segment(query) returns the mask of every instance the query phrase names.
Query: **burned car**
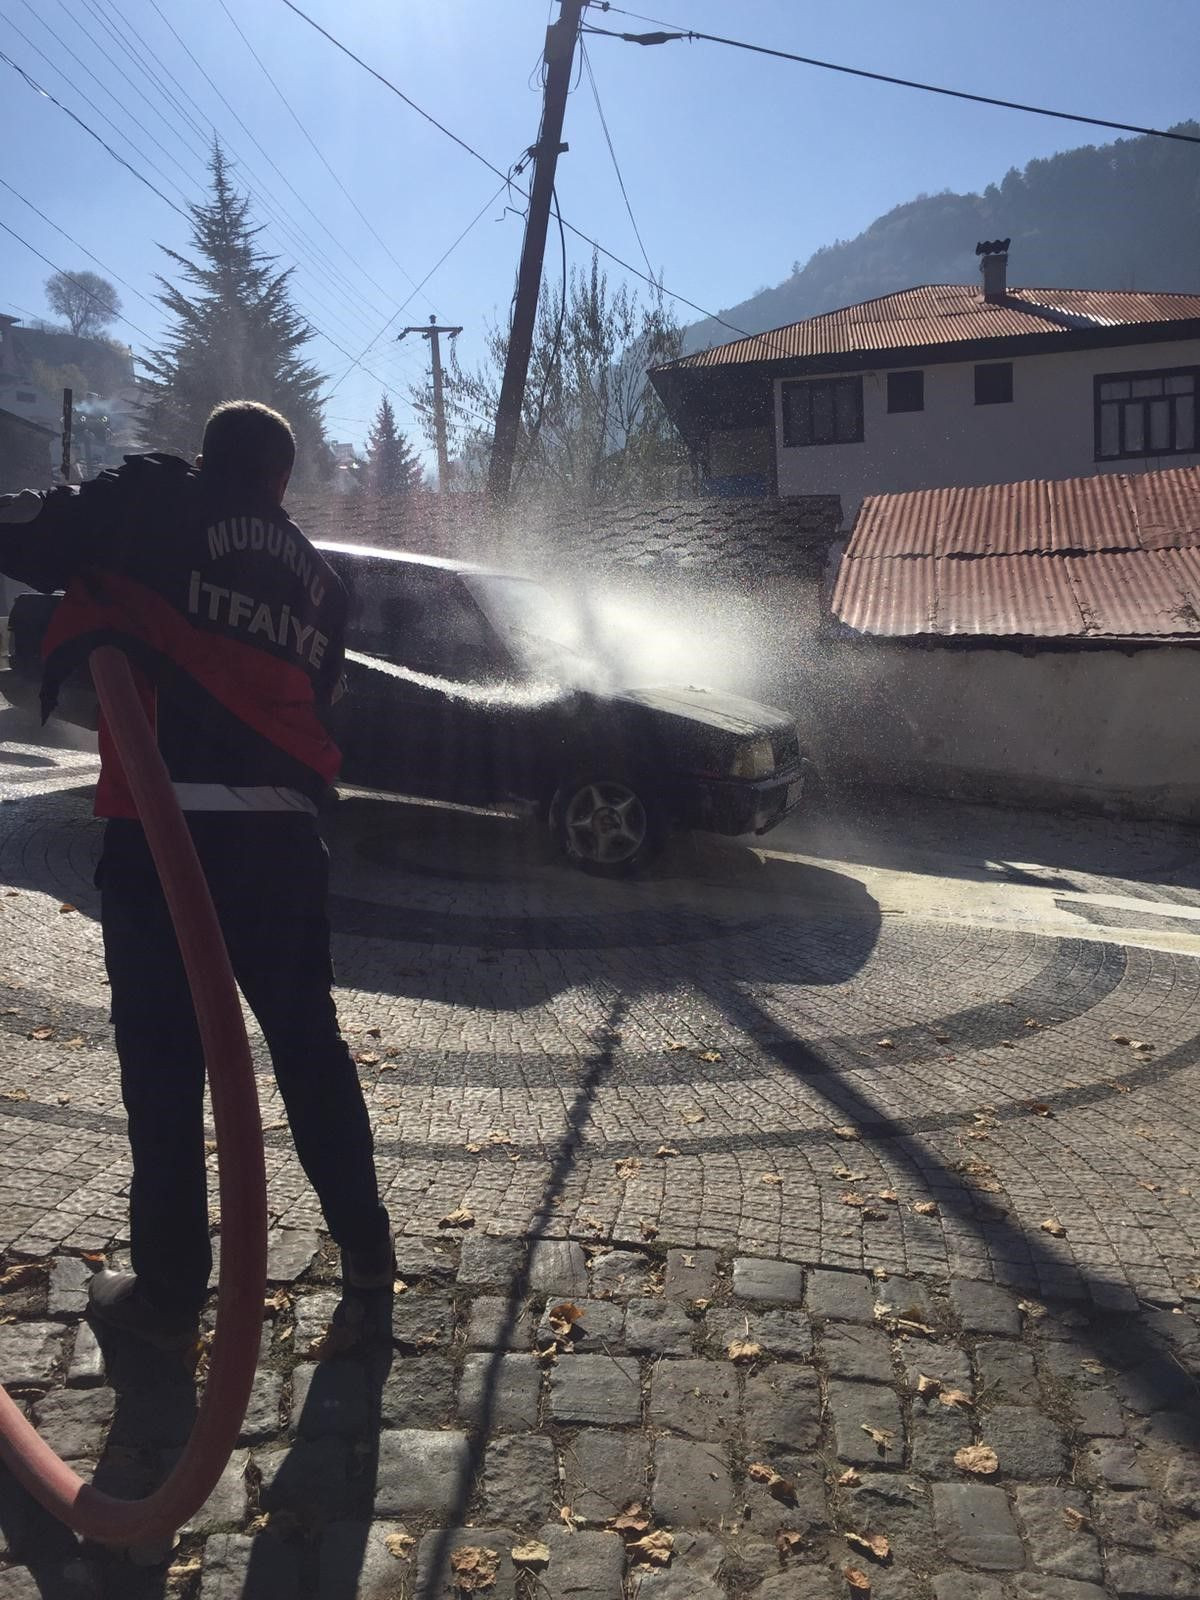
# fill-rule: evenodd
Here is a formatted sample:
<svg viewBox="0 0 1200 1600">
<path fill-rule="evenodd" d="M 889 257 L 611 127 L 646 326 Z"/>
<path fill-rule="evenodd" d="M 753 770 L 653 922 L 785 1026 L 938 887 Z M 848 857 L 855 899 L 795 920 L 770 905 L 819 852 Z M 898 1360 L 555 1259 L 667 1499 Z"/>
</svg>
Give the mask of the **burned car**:
<svg viewBox="0 0 1200 1600">
<path fill-rule="evenodd" d="M 480 807 L 526 802 L 550 825 L 567 859 L 590 871 L 613 876 L 632 872 L 649 859 L 672 829 L 698 829 L 728 835 L 765 833 L 800 802 L 807 769 L 794 722 L 784 712 L 726 693 L 688 686 L 623 687 L 580 606 L 523 576 L 466 563 L 325 542 L 317 545 L 349 592 L 345 691 L 326 716 L 344 756 L 340 780 L 347 787 Z M 29 703 L 36 680 L 38 647 L 52 601 L 32 594 L 16 601 L 10 620 L 14 686 L 8 698 Z M 68 713 L 80 721 L 78 691 Z"/>
</svg>

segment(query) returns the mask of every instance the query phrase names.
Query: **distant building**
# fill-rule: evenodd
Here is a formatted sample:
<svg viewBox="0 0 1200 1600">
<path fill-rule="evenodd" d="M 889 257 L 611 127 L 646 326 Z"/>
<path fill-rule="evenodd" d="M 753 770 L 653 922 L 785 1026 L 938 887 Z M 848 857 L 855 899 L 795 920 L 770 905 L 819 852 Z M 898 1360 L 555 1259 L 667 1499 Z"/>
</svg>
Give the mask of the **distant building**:
<svg viewBox="0 0 1200 1600">
<path fill-rule="evenodd" d="M 1007 240 L 979 245 L 983 285 L 930 285 L 910 289 L 681 358 L 651 370 L 651 381 L 688 446 L 702 491 L 730 495 L 839 494 L 848 519 L 867 495 L 925 488 L 1134 471 L 1200 463 L 1197 403 L 1200 384 L 1200 295 L 1007 287 Z"/>
</svg>

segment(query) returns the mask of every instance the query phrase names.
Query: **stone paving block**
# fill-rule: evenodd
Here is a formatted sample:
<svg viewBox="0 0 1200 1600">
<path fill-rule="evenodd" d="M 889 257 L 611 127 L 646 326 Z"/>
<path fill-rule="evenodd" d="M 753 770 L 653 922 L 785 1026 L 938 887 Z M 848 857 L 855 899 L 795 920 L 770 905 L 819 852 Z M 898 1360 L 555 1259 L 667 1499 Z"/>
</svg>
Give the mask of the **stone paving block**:
<svg viewBox="0 0 1200 1600">
<path fill-rule="evenodd" d="M 1011 1590 L 1007 1596 L 1002 1581 L 980 1574 L 957 1570 L 938 1573 L 933 1580 L 934 1600 L 1010 1600 Z"/>
<path fill-rule="evenodd" d="M 765 1463 L 779 1473 L 793 1487 L 791 1496 L 771 1493 L 765 1485 L 747 1476 L 739 1496 L 739 1506 L 742 1510 L 744 1527 L 756 1535 L 772 1540 L 781 1528 L 802 1532 L 815 1541 L 818 1531 L 828 1524 L 823 1462 L 816 1456 L 804 1456 L 776 1450 L 771 1453 Z"/>
<path fill-rule="evenodd" d="M 886 1314 L 928 1324 L 934 1315 L 936 1302 L 925 1285 L 916 1279 L 889 1274 L 887 1278 L 876 1282 L 871 1287 L 876 1308 L 888 1307 Z"/>
<path fill-rule="evenodd" d="M 1168 1460 L 1162 1483 L 1162 1497 L 1168 1507 L 1191 1516 L 1200 1515 L 1200 1466 L 1192 1455 L 1180 1455 Z"/>
<path fill-rule="evenodd" d="M 536 1434 L 517 1434 L 496 1439 L 488 1444 L 485 1457 L 483 1487 L 489 1515 L 495 1518 L 503 1517 L 521 1526 L 540 1523 L 550 1514 L 558 1481 L 553 1443 L 547 1436 Z"/>
<path fill-rule="evenodd" d="M 426 1280 L 434 1281 L 453 1278 L 458 1270 L 458 1258 L 456 1252 L 420 1238 L 400 1235 L 394 1241 L 397 1277 L 410 1284 Z"/>
<path fill-rule="evenodd" d="M 279 1432 L 282 1379 L 280 1373 L 260 1368 L 256 1373 L 239 1437 L 242 1442 L 256 1443 Z"/>
<path fill-rule="evenodd" d="M 458 1413 L 460 1420 L 471 1427 L 485 1426 L 488 1431 L 535 1428 L 537 1423 L 541 1376 L 540 1368 L 529 1353 L 503 1354 L 495 1352 L 480 1352 L 467 1355 L 459 1382 Z"/>
<path fill-rule="evenodd" d="M 550 1547 L 551 1555 L 550 1563 L 539 1575 L 539 1600 L 623 1600 L 624 1547 L 619 1535 L 605 1532 L 571 1531 L 559 1523 L 544 1525 L 536 1536 Z"/>
<path fill-rule="evenodd" d="M 435 1293 L 410 1292 L 396 1296 L 392 1305 L 392 1323 L 391 1330 L 393 1341 L 403 1348 L 422 1352 L 448 1345 L 453 1322 L 453 1307 L 448 1297 Z"/>
<path fill-rule="evenodd" d="M 1017 1571 L 1025 1565 L 1025 1559 L 1019 1534 L 1002 1488 L 987 1485 L 935 1483 L 931 1489 L 938 1539 L 950 1557 L 987 1571 Z"/>
<path fill-rule="evenodd" d="M 655 1265 L 651 1258 L 639 1252 L 623 1249 L 615 1249 L 593 1256 L 590 1262 L 591 1293 L 595 1296 L 619 1295 L 623 1298 L 640 1295 L 649 1281 Z"/>
<path fill-rule="evenodd" d="M 1108 1587 L 1124 1600 L 1193 1600 L 1200 1591 L 1194 1571 L 1184 1563 L 1163 1555 L 1120 1549 L 1109 1554 L 1107 1562 Z"/>
<path fill-rule="evenodd" d="M 637 1600 L 725 1600 L 725 1589 L 676 1559 L 668 1569 L 650 1569 L 637 1580 Z"/>
<path fill-rule="evenodd" d="M 18 1322 L 0 1325 L 0 1372 L 7 1387 L 20 1386 L 48 1382 L 63 1353 L 63 1330 L 60 1324 L 45 1322 Z"/>
<path fill-rule="evenodd" d="M 550 1374 L 550 1414 L 556 1422 L 611 1425 L 630 1425 L 640 1421 L 641 1405 L 640 1370 L 634 1358 L 584 1354 L 560 1357 Z"/>
<path fill-rule="evenodd" d="M 559 1336 L 550 1324 L 551 1314 L 560 1303 L 573 1305 L 584 1314 L 573 1324 L 571 1341 L 575 1351 L 583 1353 L 622 1353 L 624 1344 L 625 1311 L 623 1306 L 606 1300 L 582 1299 L 567 1302 L 559 1301 L 551 1296 L 536 1330 L 536 1341 L 540 1348 L 554 1342 Z"/>
<path fill-rule="evenodd" d="M 630 1302 L 626 1311 L 624 1330 L 625 1344 L 630 1352 L 663 1355 L 686 1355 L 691 1354 L 696 1325 L 679 1304 L 653 1299 Z"/>
<path fill-rule="evenodd" d="M 47 1302 L 47 1309 L 50 1317 L 65 1317 L 82 1316 L 87 1307 L 87 1287 L 93 1272 L 88 1263 L 76 1256 L 57 1256 L 52 1263 L 49 1279 Z"/>
<path fill-rule="evenodd" d="M 332 1291 L 322 1290 L 311 1293 L 298 1294 L 294 1302 L 295 1327 L 293 1341 L 297 1359 L 305 1359 L 311 1346 L 325 1335 L 338 1315 L 342 1302 L 341 1294 Z"/>
<path fill-rule="evenodd" d="M 995 1450 L 1003 1476 L 1014 1479 L 1031 1479 L 1054 1477 L 1065 1470 L 1067 1462 L 1066 1447 L 1060 1430 L 1043 1412 L 1034 1407 L 998 1405 L 982 1414 L 980 1425 L 987 1443 Z"/>
<path fill-rule="evenodd" d="M 1152 1549 L 1164 1539 L 1162 1513 L 1157 1503 L 1146 1494 L 1135 1491 L 1098 1490 L 1092 1494 L 1093 1516 L 1097 1530 L 1106 1541 L 1114 1544 Z"/>
<path fill-rule="evenodd" d="M 1021 1573 L 1011 1580 L 1009 1593 L 1013 1600 L 1108 1600 L 1109 1592 L 1090 1582 L 1068 1580 L 1031 1573 Z"/>
<path fill-rule="evenodd" d="M 655 1441 L 651 1499 L 655 1519 L 668 1526 L 700 1527 L 719 1524 L 733 1511 L 734 1491 L 726 1446 L 705 1443 L 665 1435 Z"/>
<path fill-rule="evenodd" d="M 82 1321 L 76 1326 L 74 1342 L 66 1376 L 67 1386 L 75 1388 L 90 1387 L 101 1384 L 104 1378 L 104 1358 L 97 1339 L 88 1322 Z"/>
<path fill-rule="evenodd" d="M 824 1567 L 797 1567 L 793 1565 L 788 1571 L 775 1573 L 753 1590 L 753 1600 L 833 1600 L 834 1595 L 840 1598 L 845 1591 L 845 1583 Z"/>
<path fill-rule="evenodd" d="M 808 1277 L 806 1307 L 813 1317 L 871 1324 L 875 1321 L 874 1307 L 877 1296 L 875 1287 L 864 1277 L 856 1273 L 820 1269 L 812 1271 Z"/>
<path fill-rule="evenodd" d="M 857 1466 L 900 1466 L 904 1458 L 904 1438 L 903 1421 L 897 1397 L 891 1389 L 881 1385 L 833 1381 L 828 1384 L 828 1404 L 834 1427 L 836 1453 L 843 1462 Z M 877 1442 L 867 1431 L 869 1427 L 888 1435 L 886 1442 Z"/>
<path fill-rule="evenodd" d="M 799 1306 L 802 1302 L 805 1276 L 803 1268 L 792 1263 L 752 1257 L 736 1257 L 733 1263 L 732 1289 L 735 1297 L 746 1300 Z"/>
<path fill-rule="evenodd" d="M 444 1516 L 454 1508 L 469 1461 L 468 1436 L 459 1432 L 406 1429 L 389 1429 L 380 1433 L 374 1515 L 381 1517 L 402 1517 L 422 1512 Z"/>
<path fill-rule="evenodd" d="M 1099 1484 L 1112 1489 L 1146 1489 L 1149 1485 L 1149 1479 L 1132 1444 L 1126 1440 L 1099 1439 L 1089 1445 L 1082 1454 L 1081 1464 L 1086 1476 Z"/>
<path fill-rule="evenodd" d="M 906 1474 L 864 1472 L 858 1485 L 848 1490 L 843 1503 L 848 1525 L 856 1530 L 886 1531 L 897 1561 L 926 1564 L 932 1543 L 933 1525 L 927 1488 Z"/>
<path fill-rule="evenodd" d="M 267 1240 L 267 1279 L 269 1283 L 291 1283 L 307 1272 L 320 1245 L 320 1238 L 315 1231 L 279 1227 L 269 1230 Z"/>
<path fill-rule="evenodd" d="M 718 1253 L 711 1249 L 679 1250 L 668 1250 L 664 1282 L 664 1296 L 667 1300 L 689 1302 L 699 1299 L 711 1299 L 716 1293 Z"/>
<path fill-rule="evenodd" d="M 232 1528 L 245 1520 L 248 1504 L 246 1472 L 250 1452 L 240 1449 L 232 1454 L 207 1500 L 193 1516 L 181 1531 L 188 1535 L 208 1535 L 223 1527 Z M 167 1470 L 175 1463 L 169 1457 L 163 1464 Z"/>
<path fill-rule="evenodd" d="M 292 1377 L 293 1393 L 291 1412 L 291 1430 L 308 1439 L 327 1437 L 356 1438 L 366 1433 L 368 1422 L 368 1389 L 366 1373 L 356 1360 L 332 1360 L 318 1363 L 300 1363 L 294 1368 Z"/>
<path fill-rule="evenodd" d="M 526 1264 L 527 1248 L 524 1240 L 469 1234 L 462 1241 L 460 1261 L 457 1278 L 459 1286 L 471 1289 L 492 1288 L 507 1291 Z"/>
<path fill-rule="evenodd" d="M 1107 1387 L 1115 1376 L 1114 1371 L 1097 1357 L 1094 1348 L 1071 1339 L 1048 1341 L 1040 1348 L 1039 1357 L 1043 1368 L 1054 1378 L 1071 1383 L 1081 1388 Z"/>
<path fill-rule="evenodd" d="M 695 1439 L 718 1441 L 732 1437 L 737 1428 L 739 1407 L 738 1376 L 731 1363 L 693 1359 L 664 1359 L 656 1364 L 652 1372 L 648 1418 L 650 1425 Z"/>
<path fill-rule="evenodd" d="M 1018 1335 L 1021 1330 L 1021 1319 L 1016 1296 L 994 1284 L 954 1277 L 950 1283 L 950 1300 L 965 1332 L 990 1335 Z"/>
<path fill-rule="evenodd" d="M 746 1377 L 744 1411 L 746 1437 L 752 1449 L 776 1447 L 799 1451 L 815 1450 L 820 1438 L 821 1402 L 816 1373 L 811 1367 L 777 1362 Z"/>
<path fill-rule="evenodd" d="M 412 1567 L 415 1556 L 415 1541 L 409 1558 L 399 1558 L 388 1546 L 388 1537 L 409 1532 L 402 1523 L 342 1521 L 327 1525 L 321 1536 L 317 1566 L 316 1600 L 394 1600 Z"/>
<path fill-rule="evenodd" d="M 1019 1485 L 1014 1492 L 1017 1516 L 1033 1564 L 1043 1572 L 1099 1583 L 1103 1577 L 1099 1545 L 1088 1521 L 1088 1507 L 1084 1495 L 1076 1490 Z M 1074 1523 L 1069 1512 L 1078 1512 L 1084 1521 Z"/>
<path fill-rule="evenodd" d="M 394 1358 L 384 1383 L 380 1403 L 380 1416 L 384 1428 L 426 1428 L 438 1426 L 450 1419 L 454 1405 L 454 1369 L 450 1362 L 440 1355 Z"/>
<path fill-rule="evenodd" d="M 1121 1436 L 1124 1430 L 1120 1408 L 1114 1395 L 1104 1389 L 1089 1389 L 1075 1392 L 1071 1398 L 1071 1407 L 1074 1413 L 1076 1431 L 1085 1437 L 1102 1438 L 1116 1438 Z"/>
<path fill-rule="evenodd" d="M 474 1300 L 470 1309 L 467 1330 L 467 1345 L 473 1349 L 486 1349 L 531 1350 L 533 1343 L 534 1325 L 532 1311 L 525 1305 L 512 1306 L 502 1297 L 482 1296 Z"/>
<path fill-rule="evenodd" d="M 4 1600 L 99 1600 L 102 1593 L 100 1573 L 94 1564 L 79 1559 L 63 1563 L 38 1563 L 34 1567 L 22 1566 L 9 1567 L 0 1573 L 0 1597 Z"/>
<path fill-rule="evenodd" d="M 418 1547 L 416 1567 L 416 1592 L 422 1600 L 459 1600 L 464 1591 L 456 1579 L 453 1568 L 453 1553 L 466 1548 L 478 1548 L 494 1551 L 497 1558 L 494 1580 L 484 1590 L 489 1600 L 512 1600 L 516 1593 L 516 1573 L 510 1553 L 515 1541 L 515 1534 L 508 1528 L 461 1527 L 451 1530 L 432 1530 L 423 1536 Z"/>
<path fill-rule="evenodd" d="M 975 1352 L 978 1393 L 982 1402 L 993 1404 L 999 1402 L 1015 1405 L 1037 1405 L 1040 1395 L 1032 1352 L 1015 1341 L 987 1340 L 979 1343 Z"/>
<path fill-rule="evenodd" d="M 348 1447 L 342 1439 L 325 1438 L 318 1440 L 297 1440 L 291 1447 L 254 1453 L 252 1458 L 261 1475 L 259 1498 L 262 1509 L 269 1512 L 286 1509 L 307 1516 L 335 1517 L 346 1514 L 352 1494 L 347 1475 Z"/>
<path fill-rule="evenodd" d="M 1119 1375 L 1115 1387 L 1121 1403 L 1141 1416 L 1164 1410 L 1186 1409 L 1194 1398 L 1195 1388 L 1194 1379 L 1166 1354 L 1149 1358 Z"/>
<path fill-rule="evenodd" d="M 529 1285 L 532 1293 L 569 1299 L 584 1297 L 588 1294 L 587 1259 L 581 1244 L 575 1240 L 544 1239 L 536 1242 L 530 1252 L 529 1269 Z"/>
<path fill-rule="evenodd" d="M 194 1384 L 178 1363 L 178 1357 L 171 1376 L 156 1373 L 148 1375 L 145 1386 L 125 1386 L 121 1388 L 110 1428 L 109 1445 L 166 1449 L 186 1443 L 194 1423 L 197 1408 Z"/>
<path fill-rule="evenodd" d="M 818 1339 L 818 1350 L 821 1359 L 833 1377 L 887 1383 L 893 1382 L 895 1377 L 890 1343 L 885 1333 L 877 1328 L 859 1326 L 851 1323 L 829 1323 Z"/>
<path fill-rule="evenodd" d="M 760 1344 L 767 1354 L 784 1359 L 808 1358 L 813 1349 L 811 1324 L 805 1312 L 790 1309 L 742 1310 L 726 1308 L 707 1312 L 705 1320 L 705 1342 L 724 1353 L 732 1340 L 748 1340 Z"/>
<path fill-rule="evenodd" d="M 648 1441 L 642 1433 L 580 1429 L 563 1447 L 565 1502 L 588 1523 L 604 1524 L 631 1503 L 647 1501 Z"/>
<path fill-rule="evenodd" d="M 114 1412 L 116 1396 L 108 1387 L 73 1390 L 53 1390 L 36 1403 L 34 1420 L 43 1440 L 65 1460 L 96 1459 L 101 1455 Z"/>
<path fill-rule="evenodd" d="M 960 1473 L 953 1463 L 955 1452 L 973 1443 L 973 1431 L 969 1417 L 961 1408 L 944 1406 L 935 1398 L 929 1401 L 914 1398 L 912 1404 L 911 1432 L 912 1442 L 912 1467 L 914 1472 L 933 1478 L 959 1480 Z"/>
<path fill-rule="evenodd" d="M 969 1358 L 963 1349 L 947 1342 L 918 1339 L 900 1339 L 896 1345 L 906 1388 L 915 1393 L 919 1379 L 923 1375 L 937 1379 L 943 1388 L 960 1390 L 974 1397 L 974 1385 Z"/>
<path fill-rule="evenodd" d="M 279 1600 L 280 1596 L 297 1594 L 300 1588 L 300 1549 L 266 1531 L 253 1537 L 229 1533 L 214 1534 L 205 1541 L 199 1600 Z"/>
</svg>

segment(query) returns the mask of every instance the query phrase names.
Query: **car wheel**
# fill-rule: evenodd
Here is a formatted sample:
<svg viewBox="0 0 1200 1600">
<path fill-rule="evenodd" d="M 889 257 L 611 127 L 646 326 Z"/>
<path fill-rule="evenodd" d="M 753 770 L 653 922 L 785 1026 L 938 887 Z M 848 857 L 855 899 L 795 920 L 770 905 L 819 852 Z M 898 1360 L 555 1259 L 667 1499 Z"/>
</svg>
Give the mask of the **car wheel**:
<svg viewBox="0 0 1200 1600">
<path fill-rule="evenodd" d="M 568 860 L 582 870 L 599 875 L 614 877 L 630 875 L 645 865 L 658 852 L 664 831 L 659 807 L 643 785 L 622 779 L 588 777 L 564 783 L 555 797 L 551 815 L 559 843 Z"/>
</svg>

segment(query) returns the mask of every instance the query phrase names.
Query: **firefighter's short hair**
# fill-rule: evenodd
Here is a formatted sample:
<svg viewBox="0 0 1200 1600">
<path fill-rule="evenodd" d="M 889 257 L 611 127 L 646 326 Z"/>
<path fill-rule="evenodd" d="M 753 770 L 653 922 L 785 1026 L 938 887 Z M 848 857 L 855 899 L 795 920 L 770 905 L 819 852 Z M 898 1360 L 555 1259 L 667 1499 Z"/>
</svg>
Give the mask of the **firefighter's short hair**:
<svg viewBox="0 0 1200 1600">
<path fill-rule="evenodd" d="M 221 403 L 211 412 L 205 427 L 202 445 L 202 471 L 215 477 L 249 486 L 272 482 L 293 468 L 296 452 L 295 437 L 288 421 L 281 413 L 263 404 L 246 399 Z"/>
</svg>

